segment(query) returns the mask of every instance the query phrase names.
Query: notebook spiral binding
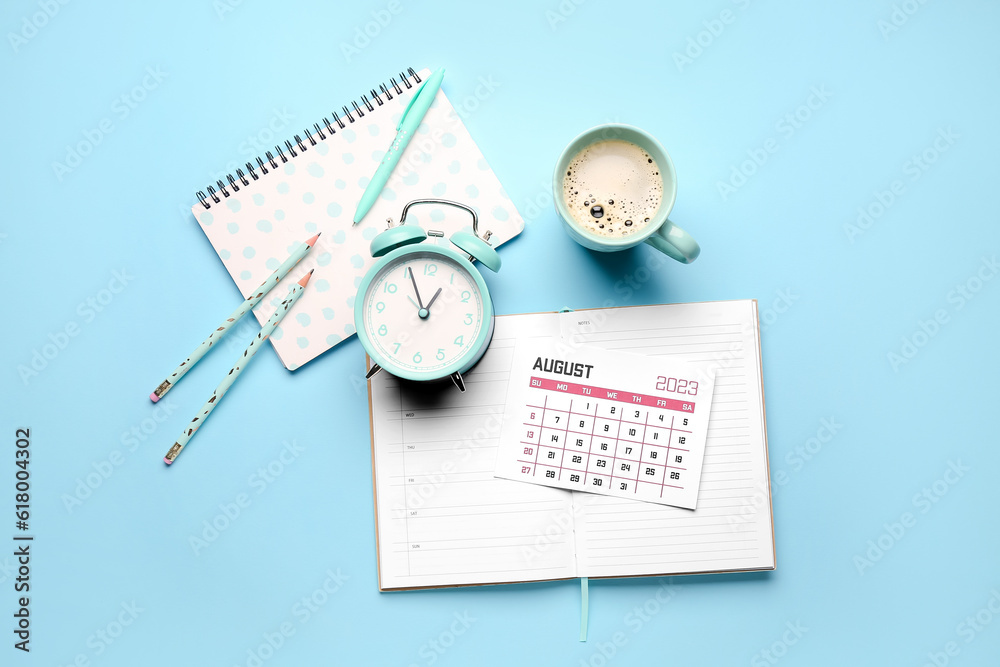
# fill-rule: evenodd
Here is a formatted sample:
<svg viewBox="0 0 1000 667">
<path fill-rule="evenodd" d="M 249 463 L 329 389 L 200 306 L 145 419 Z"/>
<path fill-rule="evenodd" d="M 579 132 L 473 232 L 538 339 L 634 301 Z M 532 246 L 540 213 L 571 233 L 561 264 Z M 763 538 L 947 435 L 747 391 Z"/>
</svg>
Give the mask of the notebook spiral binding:
<svg viewBox="0 0 1000 667">
<path fill-rule="evenodd" d="M 263 175 L 269 173 L 268 165 L 273 169 L 277 169 L 279 165 L 276 159 L 284 163 L 297 156 L 296 147 L 303 153 L 309 148 L 297 133 L 292 140 L 284 140 L 284 150 L 281 144 L 274 145 L 277 156 L 270 151 L 265 151 L 265 157 L 256 156 L 256 165 L 249 161 L 245 163 L 246 172 L 241 168 L 236 168 L 236 174 L 227 174 L 224 182 L 221 178 L 213 185 L 208 185 L 204 191 L 199 190 L 196 194 L 199 201 L 205 209 L 210 209 L 213 203 L 221 203 L 220 193 L 224 198 L 231 197 L 231 192 L 238 192 L 241 184 L 245 186 L 250 184 L 249 178 L 256 182 Z M 409 78 L 420 84 L 421 78 L 412 67 L 399 74 L 399 82 L 396 77 L 391 77 L 388 86 L 384 83 L 379 84 L 379 91 L 373 88 L 367 93 L 361 95 L 360 104 L 355 99 L 351 104 L 342 106 L 344 118 L 350 123 L 354 123 L 356 119 L 364 117 L 366 111 L 371 112 L 376 108 L 373 103 L 382 106 L 385 102 L 393 99 L 393 90 L 398 95 L 403 93 L 403 86 L 408 89 L 414 87 Z M 336 133 L 337 128 L 344 129 L 347 125 L 337 112 L 332 111 L 333 124 L 326 117 L 312 126 L 316 136 L 323 140 Z M 311 129 L 307 126 L 303 132 L 309 146 L 316 146 L 317 142 Z"/>
</svg>

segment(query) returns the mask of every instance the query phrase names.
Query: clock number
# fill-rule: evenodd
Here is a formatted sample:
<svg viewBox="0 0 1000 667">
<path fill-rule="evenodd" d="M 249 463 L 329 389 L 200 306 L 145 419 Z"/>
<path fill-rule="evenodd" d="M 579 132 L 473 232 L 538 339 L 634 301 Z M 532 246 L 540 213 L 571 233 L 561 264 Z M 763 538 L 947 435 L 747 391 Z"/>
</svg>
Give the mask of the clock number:
<svg viewBox="0 0 1000 667">
<path fill-rule="evenodd" d="M 398 342 L 392 344 L 395 346 L 394 353 L 398 353 L 399 350 L 401 346 L 402 345 Z"/>
<path fill-rule="evenodd" d="M 435 276 L 437 271 L 437 265 L 433 263 L 428 263 L 430 264 L 425 264 L 424 269 L 424 275 L 429 276 Z"/>
<path fill-rule="evenodd" d="M 464 324 L 469 325 L 473 324 L 473 317 L 472 313 L 467 313 L 465 317 Z"/>
<path fill-rule="evenodd" d="M 378 313 L 382 313 L 384 311 L 385 307 L 385 306 L 384 302 L 380 301 L 375 304 L 375 308 Z"/>
<path fill-rule="evenodd" d="M 419 352 L 418 352 L 414 354 L 412 359 L 415 364 L 420 364 L 422 361 L 422 357 Z"/>
<path fill-rule="evenodd" d="M 467 291 L 468 290 L 463 290 L 461 293 L 461 302 L 464 303 L 468 303 L 470 298 L 471 298 L 471 292 Z"/>
<path fill-rule="evenodd" d="M 445 352 L 443 348 L 438 348 L 436 355 L 436 359 L 440 361 L 440 360 L 444 360 L 445 356 Z"/>
<path fill-rule="evenodd" d="M 464 345 L 464 335 L 460 335 L 455 338 L 454 343 L 455 345 L 460 346 Z"/>
<path fill-rule="evenodd" d="M 378 329 L 378 331 L 379 335 L 383 336 L 387 335 L 387 326 L 383 323 Z"/>
<path fill-rule="evenodd" d="M 391 294 L 396 292 L 397 290 L 397 286 L 393 283 L 386 283 L 384 287 L 384 292 L 390 293 Z"/>
</svg>

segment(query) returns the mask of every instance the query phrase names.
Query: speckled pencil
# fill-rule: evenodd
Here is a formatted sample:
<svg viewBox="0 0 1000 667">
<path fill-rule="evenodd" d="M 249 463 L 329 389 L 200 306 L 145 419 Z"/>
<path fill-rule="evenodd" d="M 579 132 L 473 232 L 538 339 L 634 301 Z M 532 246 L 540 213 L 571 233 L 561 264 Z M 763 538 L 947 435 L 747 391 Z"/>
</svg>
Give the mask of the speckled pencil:
<svg viewBox="0 0 1000 667">
<path fill-rule="evenodd" d="M 302 295 L 313 271 L 310 271 L 293 287 L 274 313 L 240 356 L 231 369 L 170 449 L 164 458 L 164 462 L 170 466 L 205 421 L 246 367 L 287 313 Z"/>
<path fill-rule="evenodd" d="M 262 300 L 265 295 L 303 258 L 308 254 L 321 234 L 317 234 L 297 247 L 288 258 L 232 313 L 202 342 L 198 346 L 150 395 L 150 399 L 155 403 L 167 393 L 207 352 L 222 337 L 243 317 Z"/>
</svg>

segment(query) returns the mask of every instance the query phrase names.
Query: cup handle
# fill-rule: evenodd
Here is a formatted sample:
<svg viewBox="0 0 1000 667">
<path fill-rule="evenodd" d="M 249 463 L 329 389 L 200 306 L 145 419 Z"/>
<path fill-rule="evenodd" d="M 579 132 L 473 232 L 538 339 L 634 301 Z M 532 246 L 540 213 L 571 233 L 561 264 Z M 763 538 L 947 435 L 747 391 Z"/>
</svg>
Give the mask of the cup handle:
<svg viewBox="0 0 1000 667">
<path fill-rule="evenodd" d="M 694 261 L 700 255 L 700 247 L 693 237 L 668 219 L 652 235 L 645 239 L 646 243 L 677 261 L 688 264 Z"/>
</svg>

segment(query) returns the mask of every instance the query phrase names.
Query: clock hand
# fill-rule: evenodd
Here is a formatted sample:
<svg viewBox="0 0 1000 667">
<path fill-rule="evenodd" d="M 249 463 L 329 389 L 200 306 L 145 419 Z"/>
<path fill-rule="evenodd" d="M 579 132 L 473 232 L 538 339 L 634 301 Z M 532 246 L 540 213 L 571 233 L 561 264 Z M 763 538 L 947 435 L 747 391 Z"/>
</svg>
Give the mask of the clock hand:
<svg viewBox="0 0 1000 667">
<path fill-rule="evenodd" d="M 415 280 L 413 273 L 412 268 L 408 268 L 408 272 L 412 282 L 417 301 L 419 305 L 419 309 L 423 310 L 424 308 Z"/>
<path fill-rule="evenodd" d="M 425 310 L 429 310 L 431 306 L 442 291 L 442 288 L 438 288 L 438 289 L 432 297 L 428 304 L 426 305 Z"/>
</svg>

